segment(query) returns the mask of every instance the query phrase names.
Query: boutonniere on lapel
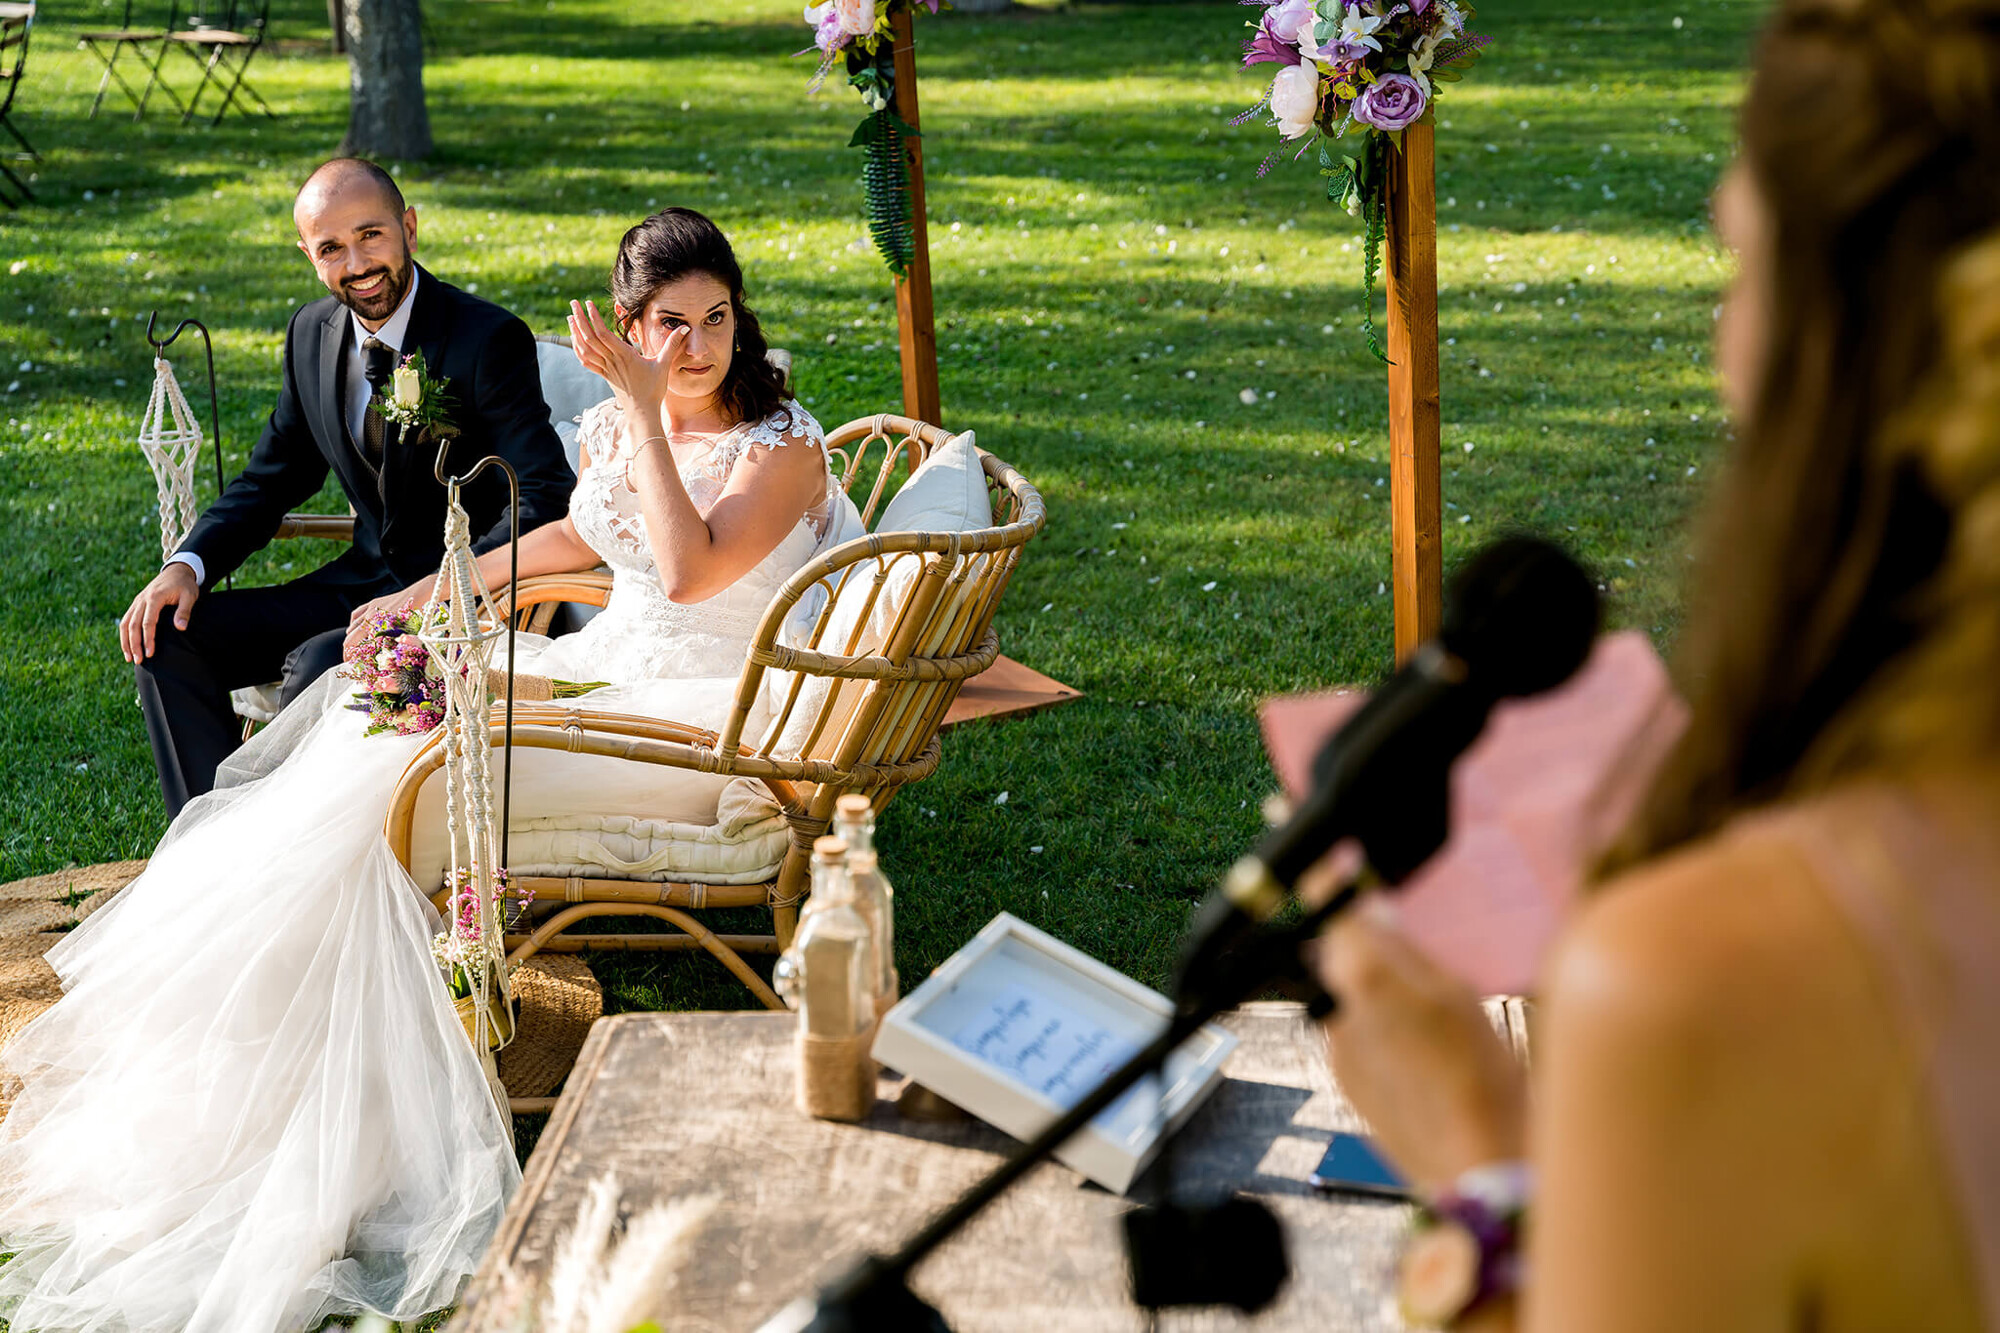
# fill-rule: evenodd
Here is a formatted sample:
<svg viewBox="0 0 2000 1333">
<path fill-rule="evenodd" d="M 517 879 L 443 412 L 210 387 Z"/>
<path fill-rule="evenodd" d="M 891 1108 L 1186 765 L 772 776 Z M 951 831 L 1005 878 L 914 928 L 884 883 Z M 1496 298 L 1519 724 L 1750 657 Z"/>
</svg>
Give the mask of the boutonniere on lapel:
<svg viewBox="0 0 2000 1333">
<path fill-rule="evenodd" d="M 429 375 L 421 349 L 406 355 L 393 373 L 389 393 L 372 406 L 389 421 L 401 427 L 405 439 L 416 442 L 426 438 L 447 440 L 459 434 L 450 417 L 453 400 L 447 388 L 449 381 Z"/>
</svg>

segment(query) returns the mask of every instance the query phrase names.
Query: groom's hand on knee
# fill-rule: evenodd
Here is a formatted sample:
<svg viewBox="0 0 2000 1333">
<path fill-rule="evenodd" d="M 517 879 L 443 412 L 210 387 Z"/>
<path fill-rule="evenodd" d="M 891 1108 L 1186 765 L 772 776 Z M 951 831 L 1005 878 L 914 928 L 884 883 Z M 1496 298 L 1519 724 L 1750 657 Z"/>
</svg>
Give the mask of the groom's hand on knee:
<svg viewBox="0 0 2000 1333">
<path fill-rule="evenodd" d="M 191 608 L 202 593 L 192 570 L 186 563 L 177 562 L 168 565 L 139 593 L 119 623 L 121 649 L 125 660 L 135 664 L 150 659 L 155 649 L 158 621 L 171 608 L 175 629 L 184 631 L 188 625 Z"/>
</svg>

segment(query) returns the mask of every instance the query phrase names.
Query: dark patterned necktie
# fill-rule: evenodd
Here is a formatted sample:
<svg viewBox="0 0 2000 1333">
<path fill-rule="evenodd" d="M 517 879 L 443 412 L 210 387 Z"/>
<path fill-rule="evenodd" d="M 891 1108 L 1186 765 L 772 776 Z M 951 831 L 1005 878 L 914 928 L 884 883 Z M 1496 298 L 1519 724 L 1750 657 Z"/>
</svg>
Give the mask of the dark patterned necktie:
<svg viewBox="0 0 2000 1333">
<path fill-rule="evenodd" d="M 364 411 L 361 445 L 364 455 L 372 467 L 380 468 L 385 444 L 387 420 L 377 408 L 384 400 L 384 392 L 393 375 L 397 351 L 379 339 L 371 336 L 363 341 L 362 348 L 365 377 L 371 389 L 370 401 Z"/>
</svg>

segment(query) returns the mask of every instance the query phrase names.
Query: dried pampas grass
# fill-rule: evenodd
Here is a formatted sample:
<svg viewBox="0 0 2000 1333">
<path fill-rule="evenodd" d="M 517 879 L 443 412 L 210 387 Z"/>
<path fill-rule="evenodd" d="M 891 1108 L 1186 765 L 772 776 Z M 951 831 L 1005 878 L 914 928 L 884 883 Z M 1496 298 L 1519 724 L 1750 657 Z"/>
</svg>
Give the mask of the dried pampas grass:
<svg viewBox="0 0 2000 1333">
<path fill-rule="evenodd" d="M 627 1333 L 649 1322 L 669 1328 L 667 1302 L 696 1235 L 717 1206 L 714 1196 L 696 1196 L 655 1204 L 619 1228 L 620 1192 L 615 1175 L 607 1174 L 591 1184 L 578 1211 L 577 1222 L 556 1252 L 541 1305 L 538 1333 Z"/>
</svg>

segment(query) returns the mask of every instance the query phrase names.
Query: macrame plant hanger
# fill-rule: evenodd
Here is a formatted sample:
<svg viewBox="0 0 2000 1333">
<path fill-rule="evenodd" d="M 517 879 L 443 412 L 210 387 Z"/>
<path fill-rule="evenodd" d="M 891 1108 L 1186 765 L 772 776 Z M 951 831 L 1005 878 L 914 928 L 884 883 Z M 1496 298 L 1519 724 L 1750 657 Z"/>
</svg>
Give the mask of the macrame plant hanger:
<svg viewBox="0 0 2000 1333">
<path fill-rule="evenodd" d="M 443 469 L 450 438 L 441 441 L 433 473 L 447 493 L 443 562 L 418 635 L 439 669 L 445 689 L 442 741 L 445 757 L 448 882 L 453 888 L 450 925 L 456 957 L 463 960 L 471 1001 L 470 1036 L 499 1107 L 506 1113 L 509 1099 L 498 1075 L 494 1052 L 514 1036 L 514 1012 L 505 949 L 505 920 L 498 901 L 498 872 L 506 867 L 510 805 L 514 685 L 514 628 L 512 615 L 502 615 L 476 566 L 461 490 L 491 464 L 507 475 L 510 493 L 510 588 L 518 582 L 519 484 L 513 468 L 496 456 L 483 457 L 466 475 L 446 477 Z M 507 639 L 502 790 L 497 820 L 491 792 L 489 668 L 494 642 L 504 634 Z"/>
<path fill-rule="evenodd" d="M 162 562 L 178 551 L 195 522 L 197 508 L 194 490 L 194 472 L 203 441 L 202 431 L 164 353 L 190 326 L 200 332 L 205 347 L 218 494 L 225 484 L 212 341 L 206 326 L 196 319 L 183 319 L 164 340 L 155 336 L 158 311 L 150 312 L 145 336 L 154 353 L 155 379 L 137 440 L 156 481 Z"/>
</svg>

